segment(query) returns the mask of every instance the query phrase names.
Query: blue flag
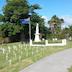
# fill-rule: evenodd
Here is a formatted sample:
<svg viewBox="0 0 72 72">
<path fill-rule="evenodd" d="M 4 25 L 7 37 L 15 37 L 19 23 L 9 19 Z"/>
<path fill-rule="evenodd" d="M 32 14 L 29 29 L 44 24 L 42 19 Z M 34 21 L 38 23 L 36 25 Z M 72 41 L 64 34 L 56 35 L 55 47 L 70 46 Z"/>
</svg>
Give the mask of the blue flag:
<svg viewBox="0 0 72 72">
<path fill-rule="evenodd" d="M 21 24 L 29 24 L 29 18 L 25 19 L 20 19 Z"/>
</svg>

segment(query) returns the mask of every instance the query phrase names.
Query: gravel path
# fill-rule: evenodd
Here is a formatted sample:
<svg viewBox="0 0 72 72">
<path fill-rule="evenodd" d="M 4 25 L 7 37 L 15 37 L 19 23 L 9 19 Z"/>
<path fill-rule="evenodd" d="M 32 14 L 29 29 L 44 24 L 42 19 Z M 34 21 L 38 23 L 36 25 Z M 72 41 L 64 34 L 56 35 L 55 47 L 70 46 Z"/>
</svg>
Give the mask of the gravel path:
<svg viewBox="0 0 72 72">
<path fill-rule="evenodd" d="M 72 48 L 70 49 L 68 49 L 54 54 L 46 57 L 31 65 L 23 70 L 19 71 L 22 72 L 68 72 L 67 68 L 69 68 L 72 64 Z"/>
</svg>

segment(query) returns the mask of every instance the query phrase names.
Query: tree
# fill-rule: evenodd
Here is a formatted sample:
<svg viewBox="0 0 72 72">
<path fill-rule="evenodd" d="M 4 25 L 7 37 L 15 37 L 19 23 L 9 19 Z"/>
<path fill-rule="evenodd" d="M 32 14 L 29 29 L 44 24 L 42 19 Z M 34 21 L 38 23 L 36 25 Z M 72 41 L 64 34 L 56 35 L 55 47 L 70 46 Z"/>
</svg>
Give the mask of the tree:
<svg viewBox="0 0 72 72">
<path fill-rule="evenodd" d="M 69 28 L 69 36 L 71 36 L 72 38 L 72 25 L 70 25 Z"/>
<path fill-rule="evenodd" d="M 45 24 L 45 23 L 43 18 L 37 14 L 35 13 L 33 13 L 31 17 L 31 33 L 32 31 L 31 35 L 32 33 L 32 37 L 34 40 L 34 36 L 36 28 L 36 23 L 39 23 L 39 29 L 41 34 L 44 34 L 41 36 L 45 35 L 43 36 L 46 37 L 47 30 L 47 26 L 46 28 L 44 24 Z"/>
<path fill-rule="evenodd" d="M 63 38 L 69 39 L 68 38 L 70 34 L 70 29 L 68 28 L 64 28 L 62 31 L 61 35 L 63 36 Z"/>
<path fill-rule="evenodd" d="M 60 38 L 61 34 L 60 36 L 61 32 L 61 24 L 64 23 L 64 20 L 59 18 L 55 15 L 53 16 L 52 17 L 48 22 L 50 28 L 51 34 L 51 35 L 53 38 L 57 37 L 55 38 Z"/>
<path fill-rule="evenodd" d="M 3 16 L 1 17 L 3 22 L 4 22 L 3 26 L 1 25 L 2 28 L 4 25 L 4 29 L 1 30 L 4 34 L 5 37 L 16 35 L 16 34 L 24 32 L 25 37 L 27 37 L 27 36 L 29 33 L 29 28 L 28 30 L 29 26 L 30 25 L 21 25 L 20 20 L 21 19 L 28 18 L 29 16 L 29 12 L 33 13 L 32 14 L 31 18 L 31 22 L 32 26 L 31 25 L 32 29 L 32 36 L 34 34 L 35 24 L 38 23 L 40 24 L 40 28 L 42 28 L 44 25 L 44 21 L 35 11 L 36 9 L 40 9 L 40 6 L 38 4 L 30 5 L 27 0 L 6 0 L 6 5 L 4 7 L 3 12 Z M 26 38 L 24 39 L 29 39 L 27 38 Z"/>
<path fill-rule="evenodd" d="M 72 37 L 72 25 L 71 25 L 68 27 L 63 29 L 62 32 L 63 38 L 69 39 L 67 38 Z"/>
<path fill-rule="evenodd" d="M 61 29 L 61 24 L 65 21 L 63 19 L 59 19 L 55 14 L 51 19 L 51 20 L 48 21 L 48 23 L 50 26 L 52 34 L 57 34 Z"/>
<path fill-rule="evenodd" d="M 29 13 L 30 12 L 34 12 L 35 9 L 40 9 L 39 5 L 35 4 L 36 5 L 28 5 L 30 4 L 26 1 L 28 0 L 6 0 L 7 2 L 7 4 L 5 6 L 3 11 L 4 15 L 4 21 L 8 22 L 6 21 L 13 23 L 17 23 L 18 24 L 20 19 L 25 18 L 27 18 Z"/>
<path fill-rule="evenodd" d="M 29 8 L 29 6 L 27 0 L 6 0 L 6 4 L 7 3 L 4 8 L 3 10 L 4 18 L 5 23 L 6 22 L 17 23 L 18 24 L 19 23 L 19 19 L 22 18 L 24 18 L 28 16 Z"/>
</svg>

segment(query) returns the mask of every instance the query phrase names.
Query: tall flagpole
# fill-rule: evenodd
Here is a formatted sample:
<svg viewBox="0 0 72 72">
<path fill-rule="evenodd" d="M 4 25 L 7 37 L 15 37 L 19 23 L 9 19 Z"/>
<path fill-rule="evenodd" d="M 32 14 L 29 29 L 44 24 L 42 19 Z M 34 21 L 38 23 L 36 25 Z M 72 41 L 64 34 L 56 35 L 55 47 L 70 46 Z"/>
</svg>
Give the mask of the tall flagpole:
<svg viewBox="0 0 72 72">
<path fill-rule="evenodd" d="M 31 27 L 30 16 L 29 19 L 29 43 L 31 40 Z"/>
<path fill-rule="evenodd" d="M 29 38 L 30 46 L 32 44 L 31 35 L 31 23 L 30 18 L 32 14 L 33 8 L 31 6 L 29 13 Z"/>
</svg>

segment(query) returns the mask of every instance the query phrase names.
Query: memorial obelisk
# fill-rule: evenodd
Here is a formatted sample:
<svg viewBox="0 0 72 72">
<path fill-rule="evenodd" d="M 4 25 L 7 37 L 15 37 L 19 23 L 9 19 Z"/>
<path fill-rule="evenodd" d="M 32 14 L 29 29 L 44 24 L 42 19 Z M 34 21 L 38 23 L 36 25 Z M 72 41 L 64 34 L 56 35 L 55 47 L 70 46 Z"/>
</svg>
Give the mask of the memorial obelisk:
<svg viewBox="0 0 72 72">
<path fill-rule="evenodd" d="M 39 35 L 40 35 L 39 30 L 39 24 L 37 22 L 36 27 L 36 29 L 34 42 L 40 42 L 41 41 Z"/>
</svg>

